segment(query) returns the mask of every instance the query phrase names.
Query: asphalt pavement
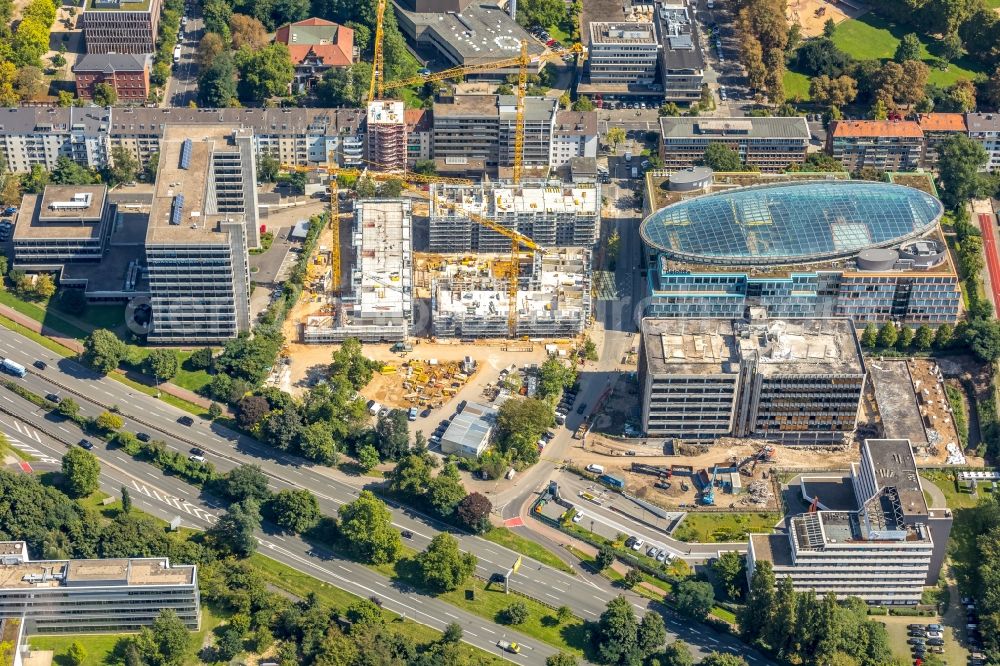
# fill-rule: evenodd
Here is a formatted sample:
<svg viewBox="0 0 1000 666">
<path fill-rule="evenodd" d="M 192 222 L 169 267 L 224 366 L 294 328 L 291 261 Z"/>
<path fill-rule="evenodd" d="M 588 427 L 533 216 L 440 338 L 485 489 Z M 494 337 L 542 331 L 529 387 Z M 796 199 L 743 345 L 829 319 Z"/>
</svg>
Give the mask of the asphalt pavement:
<svg viewBox="0 0 1000 666">
<path fill-rule="evenodd" d="M 17 380 L 39 395 L 54 393 L 76 399 L 83 414 L 93 416 L 116 405 L 128 431 L 149 433 L 175 451 L 186 452 L 193 447 L 203 448 L 207 459 L 223 472 L 242 464 L 258 464 L 270 479 L 272 490 L 301 487 L 314 493 L 324 514 L 335 515 L 340 505 L 353 500 L 369 480 L 348 478 L 335 471 L 283 453 L 224 427 L 199 420 L 189 428 L 177 422 L 186 412 L 94 372 L 69 359 L 62 358 L 38 344 L 0 327 L 0 356 L 8 357 L 30 368 L 27 377 Z M 566 604 L 585 620 L 595 620 L 611 598 L 623 593 L 602 577 L 583 573 L 573 576 L 526 558 L 519 572 L 512 577 L 512 587 L 539 600 L 557 606 Z M 748 655 L 749 648 L 736 638 L 681 621 L 666 613 L 671 637 L 679 637 L 703 652 L 720 649 Z M 456 534 L 462 549 L 475 554 L 479 560 L 477 575 L 485 577 L 508 570 L 519 554 L 484 539 L 466 534 Z M 420 550 L 446 526 L 410 508 L 390 505 L 395 526 L 415 533 L 411 546 Z M 41 414 L 35 406 L 22 400 L 17 415 L 38 427 L 44 423 L 56 437 L 77 438 L 71 423 L 60 422 L 56 416 Z M 114 463 L 135 476 L 166 478 L 153 466 L 127 458 L 119 452 Z M 624 592 L 637 610 L 644 612 L 651 602 L 630 592 Z M 0 407 L 10 407 L 21 399 L 5 390 L 0 393 Z M 315 548 L 303 543 L 304 554 L 292 552 L 297 556 L 326 561 L 326 554 L 313 554 Z M 530 482 L 515 491 L 526 499 L 536 490 Z M 591 392 L 603 391 L 604 382 L 587 382 Z M 261 548 L 281 554 L 284 542 Z M 546 478 L 553 468 L 536 464 L 539 473 Z M 36 359 L 49 364 L 44 371 L 31 366 Z M 754 665 L 770 662 L 755 654 L 750 659 Z M 625 338 L 625 332 L 609 331 L 608 336 Z M 564 429 L 554 442 L 568 435 Z M 308 571 L 300 561 L 295 568 Z M 184 497 L 196 492 L 189 487 Z M 372 573 L 362 566 L 365 575 Z"/>
<path fill-rule="evenodd" d="M 198 79 L 199 69 L 195 60 L 199 43 L 204 33 L 204 24 L 199 7 L 190 2 L 185 11 L 188 20 L 179 43 L 181 47 L 181 57 L 180 62 L 172 65 L 172 69 L 163 102 L 163 106 L 174 107 L 188 107 L 190 103 L 197 101 Z"/>
</svg>

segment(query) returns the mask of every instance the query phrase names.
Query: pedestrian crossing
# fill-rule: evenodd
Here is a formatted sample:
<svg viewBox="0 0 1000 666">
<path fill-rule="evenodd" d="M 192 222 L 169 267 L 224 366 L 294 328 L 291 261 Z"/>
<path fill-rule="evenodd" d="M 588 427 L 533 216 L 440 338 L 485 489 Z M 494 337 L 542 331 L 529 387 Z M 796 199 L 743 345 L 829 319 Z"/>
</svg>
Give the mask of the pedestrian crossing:
<svg viewBox="0 0 1000 666">
<path fill-rule="evenodd" d="M 33 457 L 37 462 L 55 464 L 60 464 L 59 460 L 37 449 L 33 445 L 42 441 L 37 431 L 12 419 L 8 420 L 0 419 L 0 425 L 3 429 L 9 443 L 20 451 Z"/>
<path fill-rule="evenodd" d="M 172 497 L 166 494 L 150 488 L 134 479 L 132 479 L 132 485 L 134 490 L 145 496 L 182 511 L 199 519 L 208 522 L 214 522 L 218 517 L 214 514 L 197 506 L 191 504 L 176 497 Z"/>
</svg>

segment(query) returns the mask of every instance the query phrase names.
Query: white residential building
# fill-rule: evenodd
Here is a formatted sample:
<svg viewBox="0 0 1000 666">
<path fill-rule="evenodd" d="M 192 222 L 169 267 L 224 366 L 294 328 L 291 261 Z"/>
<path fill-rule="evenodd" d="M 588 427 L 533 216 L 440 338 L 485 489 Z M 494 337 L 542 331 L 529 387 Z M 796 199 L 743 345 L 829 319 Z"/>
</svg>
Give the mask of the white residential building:
<svg viewBox="0 0 1000 666">
<path fill-rule="evenodd" d="M 966 121 L 969 137 L 981 145 L 987 151 L 989 158 L 985 169 L 992 171 L 1000 169 L 1000 113 L 966 113 Z"/>
<path fill-rule="evenodd" d="M 6 108 L 0 116 L 0 152 L 9 170 L 16 173 L 29 173 L 32 167 L 38 165 L 48 171 L 55 170 L 59 157 L 66 157 L 81 165 L 100 169 L 106 164 L 108 153 L 108 130 L 110 110 L 96 107 L 77 108 L 37 107 Z"/>
<path fill-rule="evenodd" d="M 550 166 L 554 169 L 561 167 L 572 159 L 578 157 L 596 158 L 598 147 L 598 131 L 597 112 L 558 111 L 556 115 L 555 125 L 552 132 L 550 159 Z"/>
<path fill-rule="evenodd" d="M 591 84 L 598 87 L 607 84 L 624 85 L 635 84 L 647 86 L 655 82 L 660 46 L 653 22 L 622 22 L 616 23 L 592 22 L 589 27 L 590 37 L 588 60 Z"/>
</svg>

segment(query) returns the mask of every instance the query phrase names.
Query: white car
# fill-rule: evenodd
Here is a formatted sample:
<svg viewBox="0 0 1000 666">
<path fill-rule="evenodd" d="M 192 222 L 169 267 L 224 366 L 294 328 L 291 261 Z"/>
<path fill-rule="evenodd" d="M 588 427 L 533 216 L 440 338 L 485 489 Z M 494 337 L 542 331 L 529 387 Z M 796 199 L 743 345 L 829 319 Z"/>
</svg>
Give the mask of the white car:
<svg viewBox="0 0 1000 666">
<path fill-rule="evenodd" d="M 926 633 L 926 638 L 931 639 L 943 639 L 943 633 L 938 631 L 930 631 Z"/>
<path fill-rule="evenodd" d="M 635 542 L 632 546 L 633 551 L 640 551 L 644 545 L 644 540 L 640 539 L 642 538 L 637 538 Z"/>
<path fill-rule="evenodd" d="M 656 556 L 656 560 L 659 562 L 663 563 L 667 560 L 668 554 L 666 551 L 660 551 Z"/>
<path fill-rule="evenodd" d="M 572 518 L 572 522 L 574 523 L 578 523 L 583 519 L 585 514 L 581 512 L 577 512 Z"/>
<path fill-rule="evenodd" d="M 655 558 L 658 554 L 660 552 L 658 548 L 654 546 L 652 546 L 647 550 L 646 555 L 651 558 Z"/>
</svg>

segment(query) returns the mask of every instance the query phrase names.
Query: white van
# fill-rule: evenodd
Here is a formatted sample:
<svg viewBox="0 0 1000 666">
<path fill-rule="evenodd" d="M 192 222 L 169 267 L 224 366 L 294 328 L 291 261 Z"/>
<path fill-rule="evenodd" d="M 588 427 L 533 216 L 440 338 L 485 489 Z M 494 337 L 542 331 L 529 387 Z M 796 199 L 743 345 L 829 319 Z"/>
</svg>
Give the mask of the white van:
<svg viewBox="0 0 1000 666">
<path fill-rule="evenodd" d="M 182 51 L 181 47 L 179 44 L 175 46 L 173 53 L 173 62 L 176 64 L 180 62 Z"/>
<path fill-rule="evenodd" d="M 604 470 L 603 466 L 596 464 L 589 464 L 585 469 L 589 472 L 596 474 L 604 474 L 605 470 Z"/>
</svg>

